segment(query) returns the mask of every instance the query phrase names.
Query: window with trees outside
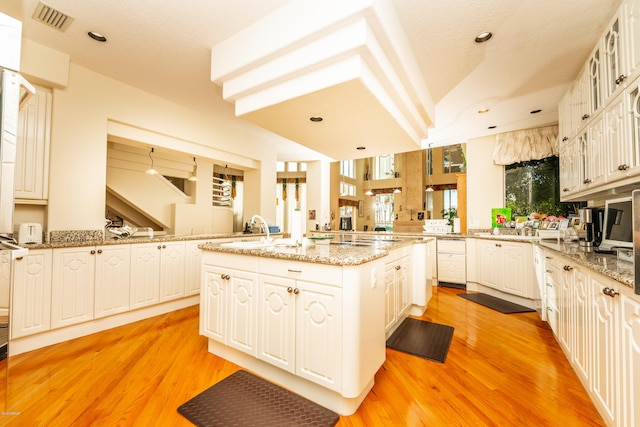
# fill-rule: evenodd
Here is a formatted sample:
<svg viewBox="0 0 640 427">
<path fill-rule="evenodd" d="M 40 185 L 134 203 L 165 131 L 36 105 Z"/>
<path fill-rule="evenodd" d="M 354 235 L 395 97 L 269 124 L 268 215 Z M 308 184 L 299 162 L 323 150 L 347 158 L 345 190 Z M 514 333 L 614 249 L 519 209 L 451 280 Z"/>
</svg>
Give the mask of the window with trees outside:
<svg viewBox="0 0 640 427">
<path fill-rule="evenodd" d="M 576 213 L 574 203 L 560 203 L 559 161 L 558 157 L 554 156 L 539 160 L 527 161 L 505 166 L 505 207 L 510 208 L 513 216 L 527 216 L 533 212 L 549 215 L 557 215 L 567 216 L 572 213 Z"/>
</svg>

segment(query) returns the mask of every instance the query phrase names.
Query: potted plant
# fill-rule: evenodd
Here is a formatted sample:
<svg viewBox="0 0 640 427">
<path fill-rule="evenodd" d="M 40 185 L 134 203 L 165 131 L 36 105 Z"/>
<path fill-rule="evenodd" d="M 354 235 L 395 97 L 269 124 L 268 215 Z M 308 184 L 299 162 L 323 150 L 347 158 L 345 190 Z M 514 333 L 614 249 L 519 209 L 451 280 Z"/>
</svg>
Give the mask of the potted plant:
<svg viewBox="0 0 640 427">
<path fill-rule="evenodd" d="M 454 218 L 457 218 L 457 209 L 453 207 L 447 209 L 443 209 L 441 212 L 443 219 L 447 219 L 447 222 L 449 226 L 453 229 L 454 222 Z"/>
</svg>

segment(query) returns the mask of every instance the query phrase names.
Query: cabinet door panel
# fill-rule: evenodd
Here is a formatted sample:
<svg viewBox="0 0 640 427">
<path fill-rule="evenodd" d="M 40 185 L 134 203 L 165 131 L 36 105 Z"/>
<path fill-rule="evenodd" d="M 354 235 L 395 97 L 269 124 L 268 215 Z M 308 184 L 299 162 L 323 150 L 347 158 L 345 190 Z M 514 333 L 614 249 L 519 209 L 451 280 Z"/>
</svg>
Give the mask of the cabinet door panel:
<svg viewBox="0 0 640 427">
<path fill-rule="evenodd" d="M 260 275 L 259 336 L 258 357 L 262 360 L 295 374 L 295 322 L 296 296 L 293 292 L 295 281 L 290 279 Z"/>
<path fill-rule="evenodd" d="M 183 297 L 185 290 L 185 242 L 169 242 L 162 244 L 160 267 L 160 301 L 167 301 Z"/>
<path fill-rule="evenodd" d="M 227 274 L 229 277 L 229 290 L 230 294 L 228 303 L 229 305 L 228 321 L 230 326 L 228 339 L 227 341 L 228 345 L 256 357 L 257 355 L 257 347 L 256 343 L 257 339 L 256 327 L 257 307 L 257 275 L 251 273 L 233 270 L 229 270 Z"/>
<path fill-rule="evenodd" d="M 95 317 L 97 318 L 129 311 L 130 281 L 130 245 L 118 245 L 116 246 L 110 246 L 98 247 L 96 251 L 95 292 Z"/>
<path fill-rule="evenodd" d="M 622 309 L 622 313 L 621 317 L 622 321 L 621 336 L 622 344 L 621 353 L 622 359 L 621 367 L 622 388 L 621 399 L 622 404 L 619 425 L 632 426 L 636 426 L 640 424 L 640 303 L 637 302 L 623 295 L 621 301 Z"/>
<path fill-rule="evenodd" d="M 139 244 L 131 245 L 131 280 L 130 287 L 131 291 L 130 298 L 131 309 L 144 307 L 159 303 L 160 263 L 160 250 L 157 244 L 152 243 L 150 244 Z"/>
<path fill-rule="evenodd" d="M 500 243 L 502 251 L 500 263 L 497 267 L 502 274 L 500 282 L 502 290 L 511 294 L 526 297 L 530 297 L 531 291 L 533 287 L 532 279 L 534 273 L 532 269 L 533 258 L 530 252 L 531 246 L 525 243 L 513 243 L 504 242 Z"/>
<path fill-rule="evenodd" d="M 199 293 L 201 284 L 202 257 L 203 251 L 197 247 L 207 241 L 202 240 L 200 241 L 190 241 L 186 243 L 185 258 L 185 296 L 195 295 Z"/>
<path fill-rule="evenodd" d="M 62 249 L 53 249 L 52 305 L 51 310 L 51 328 L 58 328 L 92 320 L 94 309 L 94 291 L 95 255 L 91 253 L 93 248 L 84 248 Z"/>
<path fill-rule="evenodd" d="M 572 352 L 573 360 L 577 373 L 584 380 L 588 380 L 589 374 L 589 335 L 591 332 L 589 321 L 589 310 L 590 306 L 589 301 L 588 276 L 584 274 L 579 270 L 574 270 L 574 276 L 572 322 L 573 347 Z"/>
<path fill-rule="evenodd" d="M 297 281 L 296 285 L 300 292 L 297 297 L 296 366 L 296 374 L 302 377 L 335 390 L 341 383 L 340 371 L 342 350 L 341 317 L 341 308 L 342 294 L 341 289 L 307 282 Z"/>
<path fill-rule="evenodd" d="M 389 331 L 395 324 L 397 320 L 396 302 L 397 296 L 397 288 L 395 278 L 395 264 L 387 264 L 385 267 L 385 331 Z"/>
<path fill-rule="evenodd" d="M 11 306 L 12 312 L 11 316 L 12 339 L 50 330 L 51 324 L 51 290 L 52 268 L 52 252 L 49 248 L 45 250 L 30 250 L 30 254 L 14 261 L 14 273 L 13 298 Z"/>
<path fill-rule="evenodd" d="M 225 270 L 214 266 L 205 265 L 203 268 L 203 282 L 200 297 L 200 334 L 207 337 L 221 342 L 226 344 L 227 310 L 227 300 L 226 296 L 228 292 L 229 284 L 228 280 L 224 279 L 226 272 Z"/>
</svg>

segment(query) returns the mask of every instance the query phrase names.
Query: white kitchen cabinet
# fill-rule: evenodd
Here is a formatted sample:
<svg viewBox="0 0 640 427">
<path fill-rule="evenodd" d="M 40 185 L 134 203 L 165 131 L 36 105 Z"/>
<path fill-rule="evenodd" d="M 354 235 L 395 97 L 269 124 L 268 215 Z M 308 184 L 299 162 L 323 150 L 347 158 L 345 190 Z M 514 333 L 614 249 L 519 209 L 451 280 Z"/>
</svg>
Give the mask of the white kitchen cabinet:
<svg viewBox="0 0 640 427">
<path fill-rule="evenodd" d="M 619 180 L 637 172 L 638 165 L 632 153 L 632 147 L 626 136 L 626 114 L 625 101 L 624 97 L 618 97 L 604 110 L 606 152 L 608 153 L 606 167 L 606 178 L 607 182 Z"/>
<path fill-rule="evenodd" d="M 626 41 L 622 27 L 624 23 L 620 18 L 620 13 L 624 10 L 621 7 L 611 20 L 602 39 L 602 94 L 603 100 L 613 97 L 621 89 L 626 78 L 625 65 L 623 62 L 625 54 L 623 48 Z"/>
<path fill-rule="evenodd" d="M 605 170 L 606 158 L 605 141 L 604 114 L 598 112 L 589 124 L 588 131 L 588 156 L 586 160 L 588 166 L 584 184 L 587 184 L 590 188 L 602 185 L 605 181 Z"/>
<path fill-rule="evenodd" d="M 59 248 L 53 249 L 53 267 L 51 306 L 51 325 L 52 329 L 68 326 L 93 320 L 94 316 L 95 247 L 76 247 L 74 248 Z"/>
<path fill-rule="evenodd" d="M 29 251 L 28 255 L 19 258 L 14 261 L 12 302 L 11 307 L 11 340 L 50 330 L 51 326 L 51 290 L 52 268 L 52 249 L 36 249 Z"/>
<path fill-rule="evenodd" d="M 258 279 L 255 273 L 216 266 L 204 265 L 204 286 L 201 298 L 201 330 L 202 334 L 255 357 L 257 356 L 257 305 Z"/>
<path fill-rule="evenodd" d="M 185 293 L 185 241 L 176 241 L 174 242 L 148 243 L 136 244 L 131 245 L 131 272 L 130 301 L 132 309 L 144 307 L 166 301 L 183 297 Z"/>
<path fill-rule="evenodd" d="M 104 245 L 95 248 L 95 290 L 94 317 L 99 318 L 125 312 L 129 310 L 130 284 L 130 245 Z"/>
<path fill-rule="evenodd" d="M 531 244 L 526 242 L 512 242 L 478 239 L 476 251 L 479 255 L 478 271 L 478 280 L 480 284 L 514 295 L 526 298 L 539 298 L 536 285 L 534 281 L 533 257 Z"/>
<path fill-rule="evenodd" d="M 618 426 L 636 426 L 640 425 L 640 302 L 636 301 L 622 293 L 621 298 L 621 348 L 620 374 L 621 380 L 620 409 Z"/>
<path fill-rule="evenodd" d="M 443 282 L 466 285 L 466 243 L 465 239 L 455 239 L 439 238 L 437 241 L 437 268 L 438 282 Z"/>
<path fill-rule="evenodd" d="M 561 198 L 563 201 L 565 197 L 570 196 L 576 192 L 579 186 L 579 181 L 580 177 L 579 168 L 580 162 L 577 138 L 573 138 L 560 145 L 559 175 L 561 194 Z"/>
<path fill-rule="evenodd" d="M 590 287 L 589 276 L 580 268 L 574 266 L 572 270 L 567 272 L 571 276 L 572 284 L 571 294 L 572 298 L 571 302 L 570 334 L 572 338 L 571 345 L 571 355 L 576 373 L 582 378 L 584 384 L 589 378 L 590 344 L 590 336 L 591 332 L 590 319 L 590 310 L 591 306 L 590 301 Z"/>
<path fill-rule="evenodd" d="M 558 324 L 557 337 L 560 344 L 570 360 L 572 359 L 573 343 L 572 327 L 573 315 L 573 294 L 574 268 L 568 264 L 559 265 L 560 269 L 560 279 L 558 285 Z"/>
<path fill-rule="evenodd" d="M 333 284 L 316 283 L 298 278 L 307 276 L 301 267 L 297 266 L 288 270 L 294 270 L 292 277 L 285 277 L 260 274 L 260 298 L 259 315 L 260 333 L 258 358 L 313 382 L 334 390 L 339 390 L 341 385 L 341 355 L 342 324 L 341 289 Z"/>
<path fill-rule="evenodd" d="M 625 0 L 622 7 L 624 12 L 622 16 L 624 24 L 624 37 L 625 55 L 623 63 L 625 64 L 625 71 L 628 81 L 634 80 L 640 73 L 640 2 L 636 0 Z"/>
<path fill-rule="evenodd" d="M 185 244 L 185 292 L 185 296 L 196 295 L 200 292 L 202 267 L 201 267 L 203 250 L 197 247 L 209 241 L 207 240 L 196 240 L 192 241 L 187 241 Z"/>
<path fill-rule="evenodd" d="M 48 191 L 50 136 L 52 100 L 52 93 L 50 89 L 35 85 L 36 94 L 30 98 L 25 108 L 20 111 L 17 133 L 15 175 L 14 184 L 16 203 L 46 203 L 48 196 Z"/>
<path fill-rule="evenodd" d="M 400 258 L 385 264 L 385 331 L 389 334 L 406 316 L 407 311 L 411 304 L 409 276 L 410 261 L 408 256 L 404 256 Z"/>
<path fill-rule="evenodd" d="M 591 369 L 589 381 L 591 391 L 601 415 L 608 425 L 615 425 L 615 421 L 618 417 L 618 370 L 618 354 L 619 356 L 617 333 L 619 327 L 618 320 L 620 309 L 620 299 L 606 293 L 610 288 L 617 292 L 618 286 L 607 280 L 602 280 L 594 274 L 591 278 L 590 295 L 592 327 L 591 338 Z"/>
</svg>

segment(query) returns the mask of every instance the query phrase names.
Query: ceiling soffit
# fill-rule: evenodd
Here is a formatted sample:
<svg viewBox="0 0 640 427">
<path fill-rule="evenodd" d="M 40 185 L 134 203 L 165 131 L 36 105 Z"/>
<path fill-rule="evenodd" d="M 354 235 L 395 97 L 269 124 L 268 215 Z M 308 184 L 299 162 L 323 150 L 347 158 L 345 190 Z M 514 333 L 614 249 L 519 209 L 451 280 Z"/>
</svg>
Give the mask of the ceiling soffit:
<svg viewBox="0 0 640 427">
<path fill-rule="evenodd" d="M 236 115 L 335 159 L 355 158 L 419 149 L 434 121 L 434 105 L 392 4 L 387 0 L 365 0 L 317 2 L 293 0 L 231 37 L 212 48 L 211 67 L 211 80 L 223 86 L 223 99 L 235 103 Z M 323 117 L 322 122 L 310 122 L 310 116 Z M 367 150 L 355 150 L 359 146 L 366 146 Z"/>
</svg>

